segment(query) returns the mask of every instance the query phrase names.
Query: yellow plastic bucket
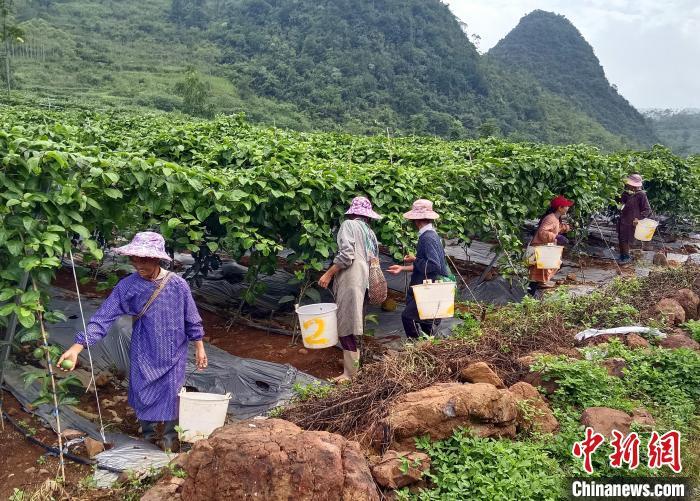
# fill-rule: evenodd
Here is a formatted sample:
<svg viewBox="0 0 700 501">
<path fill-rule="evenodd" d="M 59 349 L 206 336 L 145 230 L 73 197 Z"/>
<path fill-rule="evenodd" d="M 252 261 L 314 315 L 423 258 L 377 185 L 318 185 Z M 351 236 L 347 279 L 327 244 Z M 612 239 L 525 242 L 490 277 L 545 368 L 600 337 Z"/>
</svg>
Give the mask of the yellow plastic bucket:
<svg viewBox="0 0 700 501">
<path fill-rule="evenodd" d="M 562 264 L 562 256 L 564 247 L 551 244 L 540 246 L 534 246 L 535 260 L 538 269 L 559 269 Z"/>
<path fill-rule="evenodd" d="M 210 393 L 188 392 L 183 387 L 179 394 L 179 426 L 183 429 L 181 440 L 188 442 L 195 442 L 202 439 L 206 439 L 216 429 L 224 425 L 229 403 L 231 396 L 230 392 L 224 395 Z"/>
<path fill-rule="evenodd" d="M 412 286 L 413 291 L 417 306 L 419 317 L 422 320 L 449 318 L 454 317 L 455 294 L 456 286 L 456 282 L 434 282 L 430 280 L 426 280 L 423 284 Z"/>
<path fill-rule="evenodd" d="M 337 320 L 337 305 L 333 303 L 321 303 L 299 307 L 296 310 L 301 330 L 303 344 L 306 348 L 313 349 L 321 349 L 334 346 L 338 343 Z"/>
<path fill-rule="evenodd" d="M 639 221 L 638 222 L 635 228 L 635 234 L 634 232 L 635 239 L 642 241 L 651 241 L 658 225 L 658 221 L 646 218 Z"/>
</svg>

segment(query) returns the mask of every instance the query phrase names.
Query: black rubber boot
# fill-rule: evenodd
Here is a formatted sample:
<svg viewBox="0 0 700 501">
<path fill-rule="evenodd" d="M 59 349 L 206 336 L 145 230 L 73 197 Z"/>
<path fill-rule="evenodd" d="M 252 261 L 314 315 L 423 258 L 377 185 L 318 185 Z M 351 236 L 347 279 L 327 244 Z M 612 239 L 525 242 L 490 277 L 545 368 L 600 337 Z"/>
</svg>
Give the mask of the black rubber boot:
<svg viewBox="0 0 700 501">
<path fill-rule="evenodd" d="M 177 432 L 175 429 L 178 423 L 177 419 L 172 421 L 167 421 L 164 423 L 164 427 L 162 445 L 162 449 L 165 451 L 169 451 L 175 453 L 180 451 L 180 445 Z"/>
<path fill-rule="evenodd" d="M 142 434 L 145 441 L 155 444 L 156 442 L 156 432 L 155 428 L 156 426 L 156 422 L 150 421 L 139 420 L 141 427 Z"/>
</svg>

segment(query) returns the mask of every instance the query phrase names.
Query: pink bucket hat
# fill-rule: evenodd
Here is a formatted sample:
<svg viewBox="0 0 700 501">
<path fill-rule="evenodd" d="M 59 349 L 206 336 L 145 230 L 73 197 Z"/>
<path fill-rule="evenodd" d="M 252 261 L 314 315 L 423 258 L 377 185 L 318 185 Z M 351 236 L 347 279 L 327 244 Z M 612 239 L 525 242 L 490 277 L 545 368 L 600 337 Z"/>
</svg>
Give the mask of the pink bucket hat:
<svg viewBox="0 0 700 501">
<path fill-rule="evenodd" d="M 419 220 L 423 219 L 430 220 L 434 220 L 439 218 L 439 215 L 433 211 L 433 205 L 431 201 L 423 199 L 419 199 L 413 203 L 412 210 L 404 214 L 404 218 L 411 220 Z"/>
<path fill-rule="evenodd" d="M 129 244 L 114 249 L 115 253 L 120 255 L 140 257 L 151 258 L 156 258 L 164 260 L 171 261 L 171 257 L 165 252 L 165 242 L 163 237 L 158 233 L 147 231 L 149 232 L 141 232 L 137 233 Z"/>
<path fill-rule="evenodd" d="M 357 215 L 367 217 L 373 219 L 381 219 L 381 216 L 372 210 L 372 205 L 370 201 L 365 197 L 360 196 L 354 198 L 351 203 L 350 208 L 346 211 L 345 215 Z"/>
<path fill-rule="evenodd" d="M 625 182 L 630 186 L 635 187 L 642 187 L 643 183 L 643 179 L 641 175 L 639 174 L 631 174 L 626 180 Z"/>
</svg>

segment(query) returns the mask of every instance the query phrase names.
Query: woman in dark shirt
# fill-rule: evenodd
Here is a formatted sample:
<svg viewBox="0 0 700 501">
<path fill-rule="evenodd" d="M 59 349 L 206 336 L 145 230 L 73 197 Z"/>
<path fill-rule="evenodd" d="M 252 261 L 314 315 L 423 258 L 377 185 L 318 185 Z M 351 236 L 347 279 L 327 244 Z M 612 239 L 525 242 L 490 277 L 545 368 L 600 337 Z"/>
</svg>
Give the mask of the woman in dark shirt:
<svg viewBox="0 0 700 501">
<path fill-rule="evenodd" d="M 402 272 L 411 272 L 410 286 L 419 285 L 426 279 L 436 280 L 449 275 L 445 261 L 445 254 L 441 238 L 437 233 L 431 223 L 440 217 L 433 209 L 432 202 L 420 199 L 413 203 L 412 210 L 404 214 L 405 218 L 412 221 L 419 233 L 419 237 L 416 250 L 416 255 L 407 255 L 404 259 L 405 265 L 392 265 L 387 271 L 392 274 L 397 275 Z M 426 334 L 430 335 L 434 326 L 440 325 L 440 320 L 420 321 L 415 299 L 411 288 L 407 295 L 406 306 L 402 314 L 402 320 L 406 336 L 411 339 L 419 338 L 421 329 Z"/>
<path fill-rule="evenodd" d="M 640 219 L 648 218 L 652 211 L 646 193 L 642 190 L 643 180 L 640 174 L 631 174 L 625 182 L 625 190 L 620 199 L 620 201 L 623 205 L 617 225 L 619 248 L 620 254 L 619 261 L 622 265 L 631 262 L 630 248 L 634 240 L 634 235 L 635 227 Z"/>
</svg>

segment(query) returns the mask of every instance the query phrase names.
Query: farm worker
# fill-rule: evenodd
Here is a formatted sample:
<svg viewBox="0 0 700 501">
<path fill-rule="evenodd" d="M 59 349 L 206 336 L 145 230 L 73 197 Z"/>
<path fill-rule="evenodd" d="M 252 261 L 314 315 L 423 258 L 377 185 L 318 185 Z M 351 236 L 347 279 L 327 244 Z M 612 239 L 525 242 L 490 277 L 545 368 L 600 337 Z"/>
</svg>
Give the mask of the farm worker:
<svg viewBox="0 0 700 501">
<path fill-rule="evenodd" d="M 178 393 L 184 382 L 189 341 L 194 342 L 197 369 L 202 370 L 208 365 L 202 339 L 204 334 L 202 322 L 187 282 L 175 274 L 160 267 L 161 260 L 170 261 L 170 257 L 165 251 L 165 241 L 159 233 L 141 232 L 135 235 L 131 243 L 115 249 L 115 253 L 128 256 L 137 272 L 123 278 L 89 321 L 86 331 L 76 335 L 74 344 L 58 360 L 70 360 L 76 365 L 78 356 L 87 344 L 93 345 L 106 336 L 111 326 L 119 316 L 128 315 L 135 317 L 131 339 L 128 402 L 135 410 L 145 440 L 156 443 L 155 426 L 158 422 L 165 422 L 162 445 L 163 450 L 177 451 L 178 446 L 176 429 L 178 414 Z"/>
<path fill-rule="evenodd" d="M 355 376 L 359 367 L 360 355 L 358 351 L 356 336 L 364 335 L 364 306 L 369 283 L 369 268 L 371 257 L 379 257 L 378 242 L 375 234 L 368 224 L 370 220 L 377 220 L 382 217 L 373 211 L 371 202 L 367 198 L 359 196 L 353 199 L 349 208 L 346 212 L 347 218 L 341 225 L 337 237 L 338 251 L 332 265 L 318 281 L 320 287 L 327 288 L 334 277 L 335 279 L 333 289 L 337 307 L 337 318 L 338 332 L 343 352 L 344 373 L 333 381 L 340 383 L 349 380 Z"/>
<path fill-rule="evenodd" d="M 648 218 L 652 211 L 645 191 L 642 190 L 643 181 L 642 176 L 638 174 L 632 174 L 625 180 L 625 188 L 620 200 L 623 205 L 617 224 L 617 228 L 620 254 L 619 261 L 622 265 L 631 262 L 630 247 L 634 240 L 634 235 L 635 227 L 640 219 Z"/>
<path fill-rule="evenodd" d="M 411 272 L 410 286 L 422 284 L 425 279 L 436 280 L 449 275 L 442 241 L 432 223 L 440 217 L 433 209 L 432 201 L 421 199 L 414 202 L 411 210 L 404 214 L 404 218 L 412 221 L 419 234 L 415 255 L 408 255 L 403 258 L 406 265 L 393 265 L 387 271 L 395 275 L 405 272 Z M 402 314 L 402 322 L 407 338 L 415 339 L 419 337 L 421 331 L 428 335 L 432 334 L 432 329 L 440 324 L 440 319 L 421 321 L 419 317 L 417 306 L 412 289 L 409 289 L 406 300 L 406 306 Z"/>
<path fill-rule="evenodd" d="M 569 225 L 562 223 L 562 217 L 568 213 L 570 207 L 574 205 L 573 201 L 566 199 L 563 195 L 559 195 L 551 200 L 550 206 L 540 220 L 537 231 L 531 242 L 528 252 L 528 257 L 531 259 L 529 267 L 529 273 L 530 283 L 528 291 L 533 296 L 538 289 L 552 288 L 555 284 L 550 281 L 558 271 L 558 268 L 552 269 L 539 269 L 532 259 L 534 259 L 534 249 L 531 247 L 553 244 L 563 245 L 569 242 L 563 234 L 572 230 Z"/>
</svg>

